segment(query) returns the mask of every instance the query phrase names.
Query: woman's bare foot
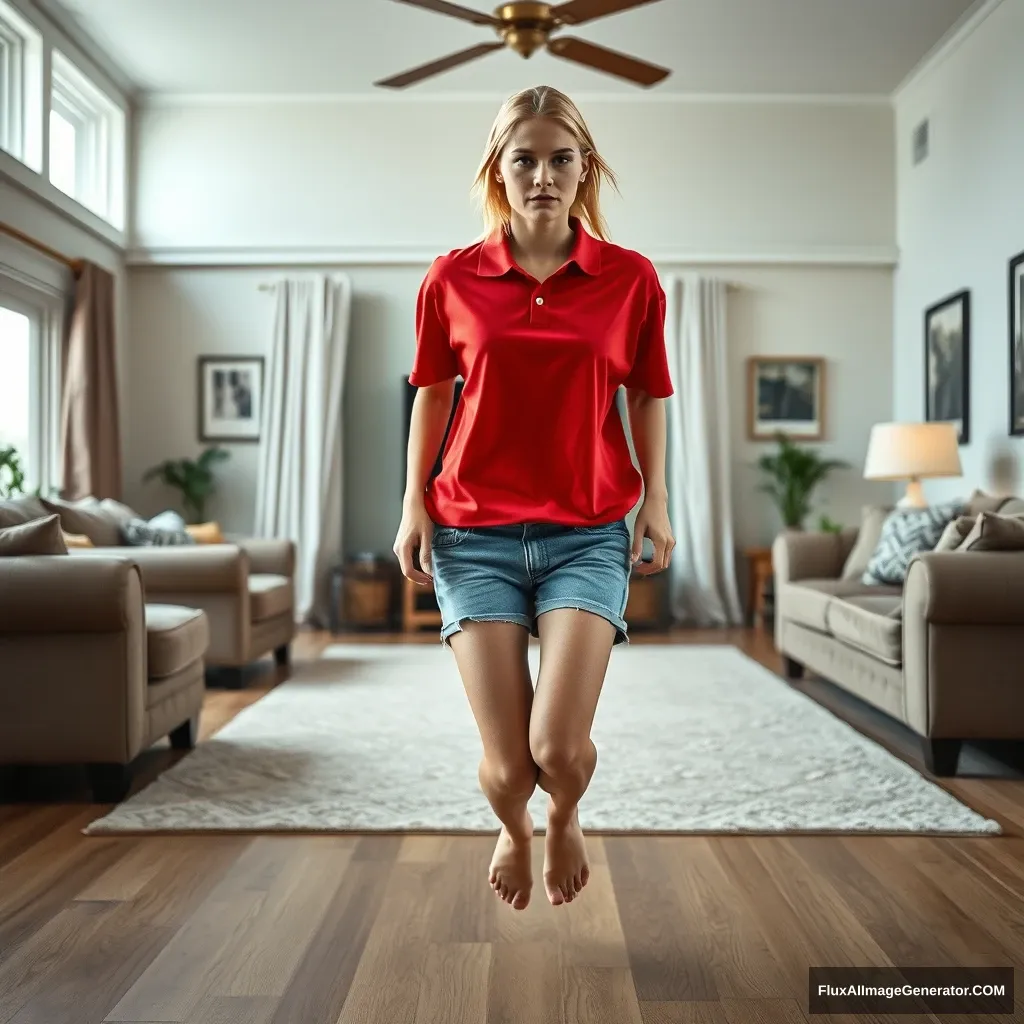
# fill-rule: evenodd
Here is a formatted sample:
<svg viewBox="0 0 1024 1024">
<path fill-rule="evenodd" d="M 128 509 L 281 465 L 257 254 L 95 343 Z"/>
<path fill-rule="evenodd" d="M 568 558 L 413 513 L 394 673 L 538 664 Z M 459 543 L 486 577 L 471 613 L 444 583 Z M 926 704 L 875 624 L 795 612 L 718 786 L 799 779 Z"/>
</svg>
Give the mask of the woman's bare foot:
<svg viewBox="0 0 1024 1024">
<path fill-rule="evenodd" d="M 531 850 L 533 831 L 532 819 L 524 807 L 522 826 L 512 833 L 503 825 L 489 869 L 489 882 L 497 894 L 516 910 L 526 909 L 530 899 L 533 879 L 532 875 Z"/>
<path fill-rule="evenodd" d="M 578 819 L 578 809 L 574 809 L 571 819 L 567 822 L 557 818 L 552 822 L 549 804 L 549 815 L 545 843 L 544 884 L 550 902 L 555 906 L 572 901 L 589 880 L 590 873 L 584 838 Z"/>
</svg>

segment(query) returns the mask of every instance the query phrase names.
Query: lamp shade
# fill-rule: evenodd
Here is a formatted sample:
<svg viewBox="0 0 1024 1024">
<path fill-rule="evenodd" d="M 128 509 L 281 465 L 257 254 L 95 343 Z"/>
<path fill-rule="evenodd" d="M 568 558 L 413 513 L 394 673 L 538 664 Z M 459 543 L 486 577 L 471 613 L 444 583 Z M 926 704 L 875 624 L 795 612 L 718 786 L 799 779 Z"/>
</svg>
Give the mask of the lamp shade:
<svg viewBox="0 0 1024 1024">
<path fill-rule="evenodd" d="M 958 432 L 954 423 L 931 422 L 927 423 L 883 423 L 872 426 L 864 470 L 864 478 L 879 480 L 902 480 L 932 477 L 953 477 L 961 475 Z"/>
</svg>

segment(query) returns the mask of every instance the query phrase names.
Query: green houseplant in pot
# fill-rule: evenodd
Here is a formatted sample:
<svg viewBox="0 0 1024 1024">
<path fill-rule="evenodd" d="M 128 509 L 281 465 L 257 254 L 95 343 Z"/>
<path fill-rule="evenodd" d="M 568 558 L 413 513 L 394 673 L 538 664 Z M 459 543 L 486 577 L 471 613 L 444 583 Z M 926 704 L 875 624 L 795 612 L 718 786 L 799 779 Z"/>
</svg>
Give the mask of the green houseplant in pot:
<svg viewBox="0 0 1024 1024">
<path fill-rule="evenodd" d="M 0 446 L 0 498 L 8 498 L 24 493 L 25 476 L 20 457 L 15 446 Z"/>
<path fill-rule="evenodd" d="M 147 470 L 143 477 L 144 483 L 156 478 L 180 492 L 185 519 L 190 524 L 206 522 L 206 503 L 217 487 L 213 469 L 215 463 L 226 460 L 231 455 L 227 450 L 219 447 L 207 448 L 196 460 L 185 458 L 167 460 Z"/>
<path fill-rule="evenodd" d="M 850 465 L 843 460 L 823 458 L 816 450 L 796 445 L 786 434 L 776 433 L 779 448 L 776 453 L 763 455 L 758 461 L 758 467 L 769 477 L 758 489 L 769 494 L 779 511 L 784 527 L 789 530 L 802 530 L 806 519 L 811 510 L 811 501 L 814 491 L 835 469 L 846 468 Z"/>
</svg>

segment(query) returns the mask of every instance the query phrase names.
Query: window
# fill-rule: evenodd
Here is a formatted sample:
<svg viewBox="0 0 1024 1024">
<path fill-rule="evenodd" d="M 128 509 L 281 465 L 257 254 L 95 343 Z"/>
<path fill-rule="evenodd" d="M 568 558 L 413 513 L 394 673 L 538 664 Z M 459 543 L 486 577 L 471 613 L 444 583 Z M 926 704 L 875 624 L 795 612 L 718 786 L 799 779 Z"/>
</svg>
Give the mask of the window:
<svg viewBox="0 0 1024 1024">
<path fill-rule="evenodd" d="M 0 447 L 13 446 L 17 449 L 25 476 L 24 489 L 29 493 L 40 487 L 45 495 L 58 485 L 60 408 L 58 359 L 61 317 L 58 311 L 31 304 L 0 290 L 0 364 L 4 369 L 4 396 L 0 406 Z"/>
<path fill-rule="evenodd" d="M 51 105 L 49 123 L 49 178 L 53 185 L 119 229 L 123 228 L 123 155 L 125 142 L 125 118 L 123 110 L 115 104 L 57 49 L 52 54 Z"/>
<path fill-rule="evenodd" d="M 42 170 L 42 121 L 43 43 L 41 34 L 10 5 L 0 0 L 0 148 L 38 172 Z"/>
</svg>

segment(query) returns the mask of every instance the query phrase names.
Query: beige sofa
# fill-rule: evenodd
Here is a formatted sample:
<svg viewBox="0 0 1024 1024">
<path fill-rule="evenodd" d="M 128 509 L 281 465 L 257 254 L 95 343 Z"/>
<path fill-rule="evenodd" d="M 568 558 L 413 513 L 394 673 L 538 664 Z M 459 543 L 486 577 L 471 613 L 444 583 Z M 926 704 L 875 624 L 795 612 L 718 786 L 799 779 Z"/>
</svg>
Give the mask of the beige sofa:
<svg viewBox="0 0 1024 1024">
<path fill-rule="evenodd" d="M 867 584 L 861 580 L 890 508 L 865 508 L 861 526 L 836 534 L 789 531 L 779 535 L 773 545 L 776 604 L 775 642 L 791 678 L 799 677 L 805 668 L 838 685 L 913 729 L 920 737 L 925 764 L 934 775 L 954 775 L 963 740 L 1024 740 L 1024 550 L 933 550 L 912 556 L 902 586 Z M 997 499 L 977 491 L 967 500 L 965 515 L 976 518 L 982 511 L 1004 516 L 1024 516 L 1024 499 Z"/>
<path fill-rule="evenodd" d="M 173 747 L 185 750 L 195 745 L 205 689 L 203 656 L 210 637 L 206 615 L 196 609 L 144 603 L 142 572 L 129 557 L 99 556 L 86 560 L 58 554 L 0 558 L 0 765 L 87 765 L 95 800 L 106 803 L 122 800 L 130 788 L 132 760 L 141 752 L 168 734 Z"/>
<path fill-rule="evenodd" d="M 70 548 L 72 558 L 108 558 L 112 556 L 129 557 L 141 570 L 147 602 L 190 607 L 204 611 L 208 617 L 210 638 L 205 660 L 206 667 L 219 669 L 217 679 L 231 688 L 243 685 L 245 666 L 272 651 L 279 666 L 289 664 L 290 645 L 296 633 L 294 577 L 297 553 L 293 542 L 286 540 L 230 537 L 230 543 L 157 546 L 126 546 L 119 542 L 119 526 L 134 511 L 116 502 L 85 499 L 75 503 L 21 496 L 0 503 L 0 521 L 17 522 L 58 513 L 65 534 L 87 538 L 91 546 Z"/>
</svg>

